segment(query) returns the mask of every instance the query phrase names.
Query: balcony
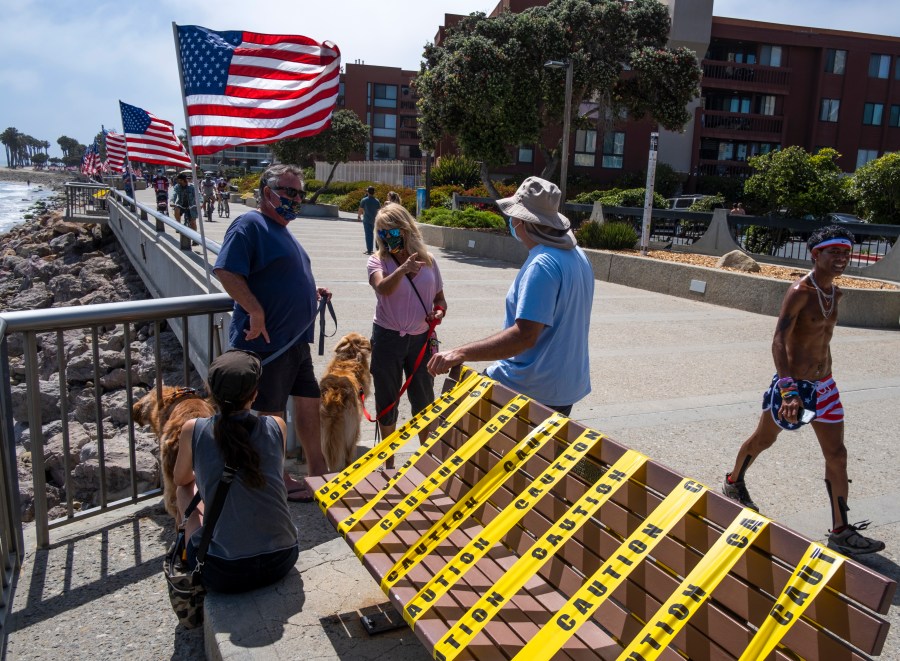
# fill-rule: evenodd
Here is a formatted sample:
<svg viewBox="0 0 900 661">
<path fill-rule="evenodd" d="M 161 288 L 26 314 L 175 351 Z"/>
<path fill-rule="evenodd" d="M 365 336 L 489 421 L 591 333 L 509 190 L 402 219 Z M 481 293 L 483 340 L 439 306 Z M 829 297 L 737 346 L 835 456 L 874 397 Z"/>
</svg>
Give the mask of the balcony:
<svg viewBox="0 0 900 661">
<path fill-rule="evenodd" d="M 746 161 L 723 161 L 707 159 L 701 159 L 699 163 L 698 174 L 701 176 L 718 176 L 740 178 L 744 178 L 748 177 L 753 173 Z"/>
<path fill-rule="evenodd" d="M 766 92 L 767 91 L 778 91 L 786 93 L 790 84 L 791 69 L 783 67 L 774 67 L 755 64 L 738 63 L 729 61 L 703 60 L 702 64 L 703 68 L 702 87 L 707 88 L 712 88 Z"/>
<path fill-rule="evenodd" d="M 752 140 L 764 142 L 782 142 L 784 118 L 779 116 L 726 112 L 726 111 L 703 110 L 701 114 L 701 136 L 706 137 L 714 137 L 726 139 L 733 139 Z"/>
</svg>

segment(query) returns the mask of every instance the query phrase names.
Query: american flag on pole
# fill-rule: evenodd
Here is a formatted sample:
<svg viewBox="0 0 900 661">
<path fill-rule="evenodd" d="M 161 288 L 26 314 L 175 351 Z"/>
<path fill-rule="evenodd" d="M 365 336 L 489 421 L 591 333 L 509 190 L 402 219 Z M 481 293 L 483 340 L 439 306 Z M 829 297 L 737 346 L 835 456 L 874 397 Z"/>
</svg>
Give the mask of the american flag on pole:
<svg viewBox="0 0 900 661">
<path fill-rule="evenodd" d="M 177 26 L 178 41 L 192 149 L 195 155 L 211 154 L 235 145 L 272 143 L 283 139 L 309 137 L 329 127 L 339 90 L 340 52 L 336 45 L 328 41 L 321 43 L 300 35 L 272 35 L 241 31 L 215 31 L 199 26 Z"/>
<path fill-rule="evenodd" d="M 175 135 L 173 123 L 161 119 L 142 109 L 120 101 L 120 106 L 129 160 L 138 162 L 185 167 L 190 167 L 190 159 L 183 145 Z"/>
<path fill-rule="evenodd" d="M 87 176 L 92 176 L 100 172 L 100 158 L 96 138 L 93 143 L 87 148 L 83 156 L 81 166 L 81 173 Z"/>
<path fill-rule="evenodd" d="M 107 171 L 111 173 L 120 173 L 124 171 L 126 152 L 125 135 L 110 130 L 106 134 L 106 144 L 107 158 L 105 164 Z"/>
</svg>

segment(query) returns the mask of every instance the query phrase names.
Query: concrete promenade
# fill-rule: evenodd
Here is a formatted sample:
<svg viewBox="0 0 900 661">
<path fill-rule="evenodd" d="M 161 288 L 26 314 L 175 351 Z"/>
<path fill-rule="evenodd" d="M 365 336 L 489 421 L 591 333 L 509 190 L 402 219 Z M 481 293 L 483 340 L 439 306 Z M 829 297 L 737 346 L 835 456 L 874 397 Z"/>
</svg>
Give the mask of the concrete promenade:
<svg viewBox="0 0 900 661">
<path fill-rule="evenodd" d="M 761 394 L 773 371 L 770 347 L 775 318 L 597 281 L 589 346 L 571 349 L 590 352 L 593 392 L 573 409 L 574 418 L 717 490 L 739 447 L 756 425 Z M 155 502 L 50 533 L 53 545 L 49 551 L 29 554 L 12 607 L 9 659 L 67 658 L 203 659 L 203 632 L 181 630 L 169 608 L 160 571 L 165 544 L 171 539 L 171 524 Z M 238 597 L 214 596 L 207 601 L 206 649 L 211 659 L 371 659 L 390 654 L 398 660 L 429 658 L 408 628 L 368 639 L 358 621 L 359 612 L 387 601 L 374 582 L 313 504 L 291 504 L 301 537 L 301 554 L 294 573 L 277 587 Z M 897 443 L 900 400 L 900 332 L 837 327 L 832 344 L 834 371 L 847 413 L 846 436 L 849 453 L 851 521 L 873 519 L 868 534 L 887 541 L 886 551 L 863 562 L 896 580 L 900 577 L 900 450 Z M 748 485 L 763 513 L 816 540 L 824 540 L 830 521 L 823 481 L 824 462 L 811 429 L 783 435 L 778 443 L 755 463 L 748 475 Z M 297 219 L 289 226 L 309 252 L 318 284 L 333 290 L 339 336 L 351 331 L 370 332 L 375 297 L 367 283 L 362 226 L 344 217 L 339 220 Z M 449 311 L 438 335 L 447 348 L 500 329 L 505 295 L 518 265 L 434 249 L 444 279 Z M 900 661 L 900 596 L 891 610 L 892 627 L 881 658 Z M 227 220 L 206 224 L 207 236 L 221 242 Z M 365 444 L 372 445 L 372 426 L 364 426 Z M 319 375 L 329 355 L 315 358 Z M 408 405 L 404 401 L 400 418 L 408 418 Z M 246 208 L 235 203 L 232 218 Z M 337 337 L 325 341 L 330 350 Z M 306 467 L 293 465 L 299 475 Z"/>
</svg>

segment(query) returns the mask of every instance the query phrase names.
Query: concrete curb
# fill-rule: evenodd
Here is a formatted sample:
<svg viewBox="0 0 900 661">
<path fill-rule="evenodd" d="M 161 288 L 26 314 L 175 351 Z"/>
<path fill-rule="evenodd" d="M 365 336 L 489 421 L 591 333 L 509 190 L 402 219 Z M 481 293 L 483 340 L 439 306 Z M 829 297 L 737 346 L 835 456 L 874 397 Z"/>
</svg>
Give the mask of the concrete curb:
<svg viewBox="0 0 900 661">
<path fill-rule="evenodd" d="M 590 249 L 584 249 L 597 279 L 607 282 L 777 317 L 788 282 L 782 280 L 698 266 L 654 260 L 648 258 Z M 459 251 L 474 257 L 488 257 L 518 264 L 524 263 L 527 253 L 523 245 L 511 237 L 471 230 L 420 224 L 420 229 L 427 244 L 446 249 Z M 892 329 L 900 328 L 900 290 L 845 289 L 841 305 L 839 325 L 846 326 Z"/>
</svg>

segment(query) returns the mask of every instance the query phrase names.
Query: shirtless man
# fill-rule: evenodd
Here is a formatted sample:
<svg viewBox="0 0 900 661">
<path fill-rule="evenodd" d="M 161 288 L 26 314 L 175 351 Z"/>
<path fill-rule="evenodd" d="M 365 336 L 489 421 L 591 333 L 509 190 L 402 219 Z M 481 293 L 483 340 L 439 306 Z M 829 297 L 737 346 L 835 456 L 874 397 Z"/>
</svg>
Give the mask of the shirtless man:
<svg viewBox="0 0 900 661">
<path fill-rule="evenodd" d="M 759 454 L 773 445 L 782 430 L 795 430 L 804 424 L 811 423 L 825 458 L 825 482 L 832 511 L 832 527 L 828 541 L 830 547 L 849 556 L 882 551 L 885 546 L 883 542 L 865 537 L 861 533 L 871 522 L 847 523 L 848 505 L 847 451 L 844 442 L 844 415 L 838 389 L 832 377 L 832 361 L 830 343 L 837 320 L 837 309 L 842 293 L 833 282 L 847 268 L 854 240 L 853 235 L 843 227 L 830 226 L 814 232 L 807 243 L 815 266 L 812 271 L 792 284 L 784 298 L 773 339 L 772 352 L 777 372 L 763 398 L 763 411 L 755 431 L 741 446 L 732 472 L 727 474 L 722 493 L 746 506 L 758 511 L 744 483 L 745 472 Z"/>
</svg>

